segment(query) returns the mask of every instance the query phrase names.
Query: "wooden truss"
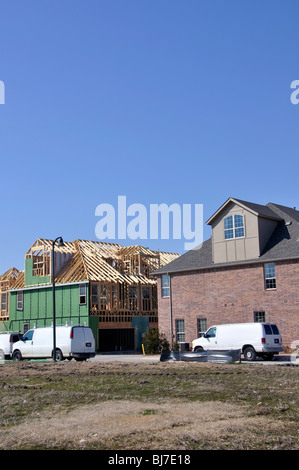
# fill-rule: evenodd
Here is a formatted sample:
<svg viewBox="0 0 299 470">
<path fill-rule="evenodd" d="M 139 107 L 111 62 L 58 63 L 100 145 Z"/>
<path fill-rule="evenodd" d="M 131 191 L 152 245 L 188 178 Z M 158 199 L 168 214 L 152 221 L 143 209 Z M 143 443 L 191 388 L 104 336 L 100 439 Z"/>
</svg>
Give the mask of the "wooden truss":
<svg viewBox="0 0 299 470">
<path fill-rule="evenodd" d="M 1 301 L 0 320 L 4 321 L 8 320 L 9 316 L 9 301 L 8 290 L 15 287 L 16 281 L 18 281 L 21 276 L 22 278 L 23 272 L 13 267 L 0 276 L 0 299 Z"/>
<path fill-rule="evenodd" d="M 90 282 L 90 314 L 99 316 L 100 321 L 112 322 L 116 321 L 129 321 L 133 315 L 147 315 L 156 321 L 157 315 L 157 295 L 156 280 L 151 274 L 160 267 L 167 264 L 180 255 L 173 253 L 159 252 L 137 245 L 126 247 L 116 244 L 84 240 L 76 240 L 72 242 L 64 242 L 64 247 L 55 247 L 55 263 L 56 267 L 55 278 L 56 285 L 84 281 Z M 38 238 L 27 252 L 24 258 L 32 260 L 32 276 L 43 277 L 49 276 L 52 281 L 51 260 L 52 240 Z M 15 275 L 11 274 L 13 282 L 9 285 L 9 289 L 26 287 L 24 272 L 16 270 Z M 45 278 L 45 284 L 49 284 L 49 279 Z M 6 272 L 0 279 L 5 280 Z"/>
</svg>

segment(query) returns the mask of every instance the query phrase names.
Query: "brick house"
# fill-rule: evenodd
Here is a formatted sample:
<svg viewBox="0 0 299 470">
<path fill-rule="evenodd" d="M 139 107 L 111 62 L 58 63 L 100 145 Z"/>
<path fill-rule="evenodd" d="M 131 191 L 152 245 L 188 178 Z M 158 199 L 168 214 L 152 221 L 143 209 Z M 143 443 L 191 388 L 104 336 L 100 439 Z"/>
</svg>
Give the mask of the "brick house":
<svg viewBox="0 0 299 470">
<path fill-rule="evenodd" d="M 299 210 L 275 204 L 259 205 L 230 197 L 207 221 L 212 230 L 212 236 L 196 249 L 191 250 L 153 273 L 158 277 L 158 296 L 159 328 L 170 340 L 180 343 L 189 343 L 213 324 L 268 321 L 277 323 L 281 331 L 284 346 L 290 346 L 292 342 L 299 339 Z"/>
</svg>

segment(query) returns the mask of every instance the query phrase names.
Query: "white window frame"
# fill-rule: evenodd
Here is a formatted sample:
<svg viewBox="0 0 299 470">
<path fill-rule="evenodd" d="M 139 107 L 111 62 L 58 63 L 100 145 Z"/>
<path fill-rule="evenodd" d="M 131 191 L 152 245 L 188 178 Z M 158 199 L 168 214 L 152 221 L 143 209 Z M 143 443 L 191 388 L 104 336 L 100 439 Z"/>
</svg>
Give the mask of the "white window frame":
<svg viewBox="0 0 299 470">
<path fill-rule="evenodd" d="M 245 218 L 243 214 L 231 214 L 224 218 L 224 239 L 227 240 L 231 240 L 236 239 L 245 238 Z M 232 219 L 232 226 L 228 228 L 225 228 L 225 221 L 231 217 Z M 243 222 L 241 226 L 236 226 L 235 217 L 242 217 L 242 220 Z M 243 235 L 237 236 L 236 235 L 236 231 L 239 229 L 243 229 Z M 230 231 L 232 231 L 232 237 L 226 237 L 226 233 Z"/>
<path fill-rule="evenodd" d="M 177 343 L 185 343 L 185 320 L 183 319 L 176 319 L 175 323 L 176 335 L 176 339 Z M 182 327 L 183 325 L 183 329 Z"/>
<path fill-rule="evenodd" d="M 265 263 L 264 266 L 264 276 L 265 290 L 275 290 L 277 286 L 276 281 L 276 274 L 275 263 Z M 267 282 L 269 282 L 268 286 L 267 287 Z M 272 275 L 273 273 L 274 270 L 274 275 Z M 268 272 L 265 271 L 267 270 Z M 270 284 L 270 288 L 269 286 Z"/>
<path fill-rule="evenodd" d="M 2 312 L 6 312 L 7 308 L 7 294 L 6 292 L 2 292 L 1 295 L 1 310 Z M 4 307 L 6 308 L 3 308 Z"/>
<path fill-rule="evenodd" d="M 18 291 L 17 294 L 17 311 L 23 311 L 24 305 L 24 292 L 22 291 Z"/>
<path fill-rule="evenodd" d="M 162 298 L 165 298 L 170 297 L 170 276 L 167 274 L 163 274 L 161 278 L 161 294 Z M 168 280 L 168 285 L 164 286 L 166 285 L 163 286 L 163 279 L 166 280 Z"/>
<path fill-rule="evenodd" d="M 79 305 L 86 305 L 87 301 L 87 293 L 86 284 L 82 284 L 80 285 L 79 286 Z M 82 294 L 81 289 L 85 289 L 84 290 Z"/>
<path fill-rule="evenodd" d="M 204 336 L 203 335 L 207 330 L 207 318 L 202 317 L 198 317 L 200 318 L 197 318 L 197 331 L 198 337 Z M 200 327 L 201 324 L 201 329 Z M 204 329 L 203 327 L 204 325 Z"/>
</svg>

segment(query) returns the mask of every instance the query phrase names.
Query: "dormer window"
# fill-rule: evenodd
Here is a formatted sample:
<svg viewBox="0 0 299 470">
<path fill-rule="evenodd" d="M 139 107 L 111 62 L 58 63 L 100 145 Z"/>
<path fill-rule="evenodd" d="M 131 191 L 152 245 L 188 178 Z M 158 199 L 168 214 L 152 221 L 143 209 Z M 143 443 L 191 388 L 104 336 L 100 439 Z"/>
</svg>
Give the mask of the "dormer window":
<svg viewBox="0 0 299 470">
<path fill-rule="evenodd" d="M 242 215 L 234 214 L 236 215 L 231 215 L 225 218 L 224 221 L 224 231 L 225 239 L 241 238 L 244 237 L 245 232 L 244 229 L 244 216 Z"/>
</svg>

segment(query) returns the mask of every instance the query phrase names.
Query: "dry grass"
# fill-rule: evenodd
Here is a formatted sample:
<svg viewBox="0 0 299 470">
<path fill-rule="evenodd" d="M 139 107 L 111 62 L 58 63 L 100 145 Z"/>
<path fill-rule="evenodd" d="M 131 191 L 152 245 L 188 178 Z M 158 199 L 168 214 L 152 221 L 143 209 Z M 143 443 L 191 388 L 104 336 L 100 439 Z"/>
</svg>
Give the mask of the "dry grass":
<svg viewBox="0 0 299 470">
<path fill-rule="evenodd" d="M 80 364 L 73 363 L 29 363 L 5 364 L 2 368 L 0 387 L 2 407 L 0 449 L 185 449 L 298 449 L 298 393 L 299 367 L 233 365 L 170 363 L 132 364 L 113 363 L 107 364 L 92 362 Z"/>
</svg>

